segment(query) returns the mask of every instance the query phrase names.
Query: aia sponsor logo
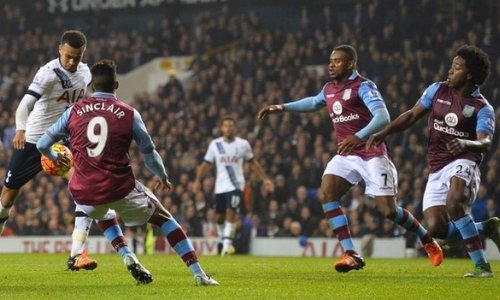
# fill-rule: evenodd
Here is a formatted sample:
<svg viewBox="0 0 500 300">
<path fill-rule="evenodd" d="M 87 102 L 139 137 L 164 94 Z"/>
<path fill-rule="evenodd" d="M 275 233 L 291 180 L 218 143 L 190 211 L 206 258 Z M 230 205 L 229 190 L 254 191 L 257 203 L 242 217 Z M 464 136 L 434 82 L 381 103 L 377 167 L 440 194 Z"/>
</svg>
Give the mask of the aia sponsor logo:
<svg viewBox="0 0 500 300">
<path fill-rule="evenodd" d="M 220 156 L 219 162 L 227 164 L 232 163 L 237 163 L 239 159 L 238 156 L 229 156 L 225 155 L 227 156 Z"/>
<path fill-rule="evenodd" d="M 67 103 L 75 103 L 84 97 L 85 93 L 85 90 L 83 89 L 79 90 L 67 91 L 69 90 L 64 91 L 64 93 L 58 97 L 57 102 L 62 101 L 66 102 Z"/>
</svg>

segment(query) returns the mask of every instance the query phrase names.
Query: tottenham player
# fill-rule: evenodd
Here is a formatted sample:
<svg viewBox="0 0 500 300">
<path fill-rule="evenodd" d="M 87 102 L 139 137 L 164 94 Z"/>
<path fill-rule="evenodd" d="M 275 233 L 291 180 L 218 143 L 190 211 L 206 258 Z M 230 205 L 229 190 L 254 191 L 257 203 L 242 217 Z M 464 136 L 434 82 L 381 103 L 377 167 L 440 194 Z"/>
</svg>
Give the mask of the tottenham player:
<svg viewBox="0 0 500 300">
<path fill-rule="evenodd" d="M 172 247 L 194 275 L 196 285 L 203 285 L 207 286 L 218 285 L 217 281 L 205 274 L 199 263 L 193 245 L 177 222 L 150 191 L 141 183 L 135 179 L 130 162 L 128 153 L 131 142 L 135 140 L 144 156 L 145 164 L 159 179 L 158 186 L 169 190 L 173 187 L 168 178 L 162 160 L 154 144 L 138 111 L 116 98 L 115 91 L 118 87 L 116 79 L 116 66 L 112 61 L 103 60 L 91 67 L 93 95 L 89 98 L 79 102 L 65 112 L 54 125 L 50 127 L 37 143 L 38 150 L 58 164 L 65 165 L 69 163 L 66 157 L 51 150 L 51 145 L 60 139 L 69 137 L 74 158 L 74 172 L 69 183 L 69 188 L 78 208 L 93 218 L 98 219 L 105 236 L 120 255 L 129 270 L 138 283 L 147 284 L 152 282 L 152 277 L 149 271 L 142 266 L 135 255 L 128 247 L 122 232 L 115 218 L 108 218 L 108 209 L 115 209 L 125 224 L 131 226 L 138 226 L 147 222 L 159 226 Z"/>
<path fill-rule="evenodd" d="M 479 91 L 479 86 L 484 83 L 490 73 L 490 62 L 486 53 L 474 46 L 462 46 L 457 51 L 448 73 L 448 81 L 434 83 L 428 87 L 414 107 L 401 115 L 378 133 L 371 136 L 366 146 L 378 147 L 387 135 L 407 129 L 429 112 L 428 122 L 429 126 L 428 157 L 430 168 L 430 173 L 423 199 L 424 218 L 433 237 L 443 239 L 462 239 L 469 254 L 475 265 L 474 271 L 465 275 L 467 277 L 493 277 L 490 265 L 485 258 L 484 249 L 478 234 L 480 232 L 491 238 L 500 250 L 500 220 L 496 217 L 475 225 L 470 214 L 466 212 L 466 208 L 475 198 L 480 178 L 479 166 L 484 154 L 489 150 L 494 132 L 495 116 L 493 108 Z"/>
<path fill-rule="evenodd" d="M 49 62 L 39 69 L 16 111 L 16 132 L 13 142 L 14 151 L 8 166 L 0 201 L 0 232 L 2 231 L 10 210 L 22 186 L 42 170 L 40 162 L 40 154 L 36 148 L 36 143 L 48 127 L 56 121 L 66 109 L 84 97 L 88 86 L 91 80 L 91 76 L 88 66 L 81 61 L 86 48 L 86 36 L 81 32 L 72 30 L 63 33 L 59 47 L 60 57 Z M 93 269 L 98 266 L 96 261 L 89 258 L 84 250 L 89 228 L 92 220 L 77 210 L 75 220 L 75 228 L 73 232 L 73 242 L 68 267 L 73 270 L 84 269 Z"/>
<path fill-rule="evenodd" d="M 320 199 L 323 204 L 324 213 L 331 227 L 337 236 L 345 252 L 341 260 L 333 265 L 337 272 L 347 272 L 351 270 L 359 270 L 365 266 L 364 259 L 356 252 L 348 225 L 347 219 L 341 208 L 340 199 L 352 186 L 364 179 L 366 186 L 366 194 L 374 197 L 379 211 L 387 218 L 419 236 L 426 250 L 433 265 L 438 266 L 442 262 L 443 256 L 441 248 L 429 235 L 425 229 L 414 217 L 409 211 L 396 205 L 395 197 L 397 186 L 397 172 L 393 164 L 388 157 L 385 143 L 365 151 L 365 139 L 389 123 L 389 115 L 380 93 L 373 82 L 359 75 L 356 69 L 357 54 L 354 48 L 348 45 L 342 45 L 335 48 L 330 55 L 329 72 L 332 81 L 326 83 L 318 95 L 306 98 L 290 103 L 266 106 L 259 112 L 258 116 L 261 120 L 268 114 L 287 112 L 308 112 L 317 111 L 326 106 L 330 114 L 338 144 L 338 151 L 328 164 L 323 174 L 320 192 Z"/>
<path fill-rule="evenodd" d="M 245 161 L 249 162 L 252 170 L 256 172 L 263 181 L 266 189 L 271 191 L 274 190 L 274 184 L 267 176 L 258 162 L 254 158 L 253 152 L 250 143 L 244 139 L 236 136 L 235 120 L 230 117 L 224 117 L 221 123 L 221 127 L 222 136 L 211 141 L 204 158 L 204 161 L 198 169 L 193 186 L 195 192 L 199 191 L 202 179 L 209 169 L 210 165 L 214 164 L 216 168 L 215 197 L 215 207 L 217 222 L 217 231 L 218 235 L 222 240 L 222 248 L 221 255 L 224 256 L 234 253 L 234 248 L 232 244 L 236 228 L 235 223 L 240 211 L 242 204 L 245 181 L 243 170 L 243 165 Z"/>
</svg>

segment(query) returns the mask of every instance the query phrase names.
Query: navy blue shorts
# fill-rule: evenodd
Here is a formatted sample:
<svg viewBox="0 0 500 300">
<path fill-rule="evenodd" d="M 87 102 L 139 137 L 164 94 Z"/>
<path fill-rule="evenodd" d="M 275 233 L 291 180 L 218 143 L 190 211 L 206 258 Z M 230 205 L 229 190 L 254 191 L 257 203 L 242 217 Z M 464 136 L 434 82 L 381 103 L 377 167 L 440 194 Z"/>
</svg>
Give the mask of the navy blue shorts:
<svg viewBox="0 0 500 300">
<path fill-rule="evenodd" d="M 232 209 L 237 215 L 240 211 L 243 203 L 243 192 L 239 190 L 217 194 L 215 196 L 215 210 L 217 214 L 225 214 L 227 209 Z"/>
<path fill-rule="evenodd" d="M 26 143 L 24 149 L 22 150 L 13 149 L 13 153 L 8 165 L 4 182 L 5 186 L 10 189 L 19 189 L 25 184 L 36 176 L 42 169 L 40 160 L 41 158 L 41 154 L 36 147 L 36 144 Z"/>
</svg>

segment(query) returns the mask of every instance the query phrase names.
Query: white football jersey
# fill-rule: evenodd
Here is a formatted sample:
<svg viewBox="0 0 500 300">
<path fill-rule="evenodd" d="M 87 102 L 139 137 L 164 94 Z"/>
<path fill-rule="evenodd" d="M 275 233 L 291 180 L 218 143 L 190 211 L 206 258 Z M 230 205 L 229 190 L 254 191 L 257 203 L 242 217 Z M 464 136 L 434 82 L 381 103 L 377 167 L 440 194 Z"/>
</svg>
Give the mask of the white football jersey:
<svg viewBox="0 0 500 300">
<path fill-rule="evenodd" d="M 36 143 L 46 130 L 61 116 L 63 112 L 77 101 L 85 97 L 87 88 L 91 81 L 91 75 L 89 67 L 85 64 L 80 62 L 76 71 L 73 73 L 66 71 L 61 64 L 58 57 L 43 66 L 38 70 L 33 80 L 28 89 L 27 93 L 38 99 L 35 103 L 33 109 L 29 114 L 26 126 L 26 141 L 30 143 Z"/>
<path fill-rule="evenodd" d="M 238 190 L 243 190 L 245 184 L 245 180 L 243 172 L 243 166 L 244 162 L 253 159 L 254 155 L 251 146 L 247 140 L 237 137 L 232 142 L 226 142 L 223 137 L 220 137 L 211 141 L 204 158 L 208 162 L 213 163 L 216 167 L 216 172 L 215 193 L 218 194 Z"/>
</svg>

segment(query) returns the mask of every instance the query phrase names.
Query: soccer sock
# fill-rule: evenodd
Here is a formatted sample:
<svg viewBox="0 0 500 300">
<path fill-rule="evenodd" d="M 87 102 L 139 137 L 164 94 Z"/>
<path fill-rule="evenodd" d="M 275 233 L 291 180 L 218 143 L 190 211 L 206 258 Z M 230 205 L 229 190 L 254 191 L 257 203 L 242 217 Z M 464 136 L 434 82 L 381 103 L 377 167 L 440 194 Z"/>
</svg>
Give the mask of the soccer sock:
<svg viewBox="0 0 500 300">
<path fill-rule="evenodd" d="M 407 230 L 416 233 L 424 245 L 427 243 L 432 242 L 432 239 L 425 228 L 421 224 L 409 211 L 399 206 L 398 206 L 396 210 L 396 214 L 393 218 L 387 218 L 391 220 L 395 223 L 401 226 Z"/>
<path fill-rule="evenodd" d="M 234 223 L 226 221 L 224 225 L 224 228 L 222 237 L 222 241 L 223 245 L 222 252 L 224 252 L 228 250 L 232 245 L 234 236 Z"/>
<path fill-rule="evenodd" d="M 200 265 L 196 254 L 193 246 L 191 242 L 186 235 L 184 231 L 176 221 L 175 219 L 170 219 L 161 225 L 162 232 L 166 236 L 169 243 L 174 250 L 185 263 L 194 275 L 203 275 L 205 274 Z"/>
<path fill-rule="evenodd" d="M 72 235 L 72 243 L 71 252 L 70 256 L 75 256 L 75 255 L 83 253 L 85 249 L 85 245 L 88 237 L 88 232 L 90 228 L 91 224 L 93 220 L 82 212 L 76 210 L 75 215 L 75 224 L 74 229 Z"/>
<path fill-rule="evenodd" d="M 457 220 L 453 221 L 460 232 L 466 249 L 470 257 L 476 265 L 486 263 L 487 261 L 485 257 L 484 250 L 483 246 L 479 237 L 478 231 L 475 225 L 471 216 L 467 214 L 463 217 Z"/>
<path fill-rule="evenodd" d="M 119 253 L 122 258 L 124 258 L 128 255 L 133 253 L 128 247 L 126 240 L 116 218 L 108 220 L 103 220 L 98 222 L 98 226 L 103 233 L 105 237 L 111 244 L 115 250 Z"/>
<path fill-rule="evenodd" d="M 224 223 L 220 224 L 219 224 L 217 223 L 216 227 L 217 233 L 218 238 L 219 236 L 219 238 L 221 242 L 223 237 Z"/>
<path fill-rule="evenodd" d="M 8 219 L 9 213 L 11 208 L 7 208 L 3 207 L 3 206 L 0 201 L 0 235 L 2 234 L 4 227 L 5 224 Z"/>
<path fill-rule="evenodd" d="M 334 232 L 337 236 L 345 252 L 349 254 L 357 254 L 352 239 L 350 231 L 348 226 L 348 222 L 347 218 L 341 208 L 339 201 L 334 201 L 323 204 L 323 208 L 324 214 L 329 223 L 330 227 Z"/>
<path fill-rule="evenodd" d="M 448 224 L 448 234 L 446 238 L 447 240 L 454 241 L 460 240 L 463 238 L 462 237 L 454 222 L 450 221 Z M 484 234 L 484 222 L 476 222 L 474 223 L 477 229 L 479 234 Z"/>
</svg>

